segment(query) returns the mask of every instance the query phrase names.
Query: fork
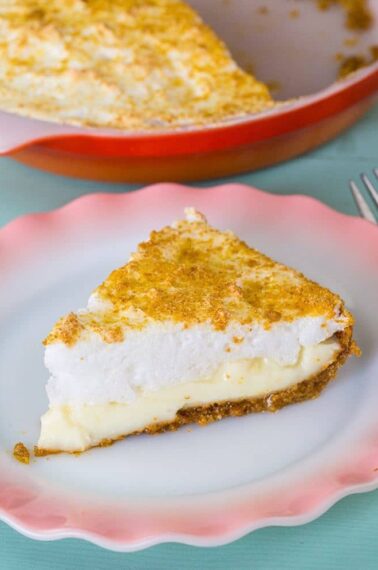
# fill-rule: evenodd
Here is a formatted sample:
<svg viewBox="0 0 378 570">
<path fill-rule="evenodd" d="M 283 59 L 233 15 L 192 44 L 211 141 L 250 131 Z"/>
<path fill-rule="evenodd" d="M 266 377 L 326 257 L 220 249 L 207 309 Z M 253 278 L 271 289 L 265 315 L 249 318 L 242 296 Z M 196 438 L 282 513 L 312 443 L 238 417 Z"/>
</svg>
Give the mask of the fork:
<svg viewBox="0 0 378 570">
<path fill-rule="evenodd" d="M 364 197 L 360 191 L 356 183 L 352 180 L 350 180 L 349 185 L 361 217 L 373 223 L 377 224 L 378 215 L 374 214 L 372 210 L 366 201 Z M 365 174 L 361 174 L 360 176 L 363 184 L 370 195 L 376 207 L 378 208 L 378 193 L 374 186 L 374 185 L 370 178 Z M 373 171 L 376 178 L 378 182 L 378 168 Z"/>
</svg>

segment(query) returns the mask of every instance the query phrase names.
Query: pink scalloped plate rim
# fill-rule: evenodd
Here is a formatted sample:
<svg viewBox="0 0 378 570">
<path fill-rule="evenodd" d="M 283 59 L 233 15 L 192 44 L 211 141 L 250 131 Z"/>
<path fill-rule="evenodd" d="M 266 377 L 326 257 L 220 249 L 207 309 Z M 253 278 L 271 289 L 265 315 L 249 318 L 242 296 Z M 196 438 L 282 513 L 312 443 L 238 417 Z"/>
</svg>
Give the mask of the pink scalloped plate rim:
<svg viewBox="0 0 378 570">
<path fill-rule="evenodd" d="M 72 537 L 81 538 L 112 550 L 133 551 L 166 542 L 177 542 L 199 546 L 216 546 L 231 542 L 254 530 L 271 525 L 299 525 L 315 519 L 346 495 L 378 489 L 378 425 L 370 408 L 361 413 L 358 425 L 347 431 L 336 454 L 325 460 L 318 451 L 304 461 L 304 467 L 274 475 L 266 480 L 220 491 L 190 496 L 128 500 L 111 506 L 101 501 L 83 499 L 82 505 L 77 497 L 63 492 L 60 496 L 32 480 L 33 466 L 20 466 L 17 477 L 6 467 L 0 474 L 0 518 L 22 533 L 35 539 L 48 540 Z M 374 277 L 378 277 L 378 228 L 360 219 L 338 213 L 314 199 L 304 196 L 275 196 L 247 186 L 232 184 L 207 189 L 191 188 L 173 184 L 157 184 L 129 194 L 96 194 L 82 197 L 55 211 L 25 216 L 10 223 L 0 231 L 0 266 L 3 276 L 11 273 L 17 265 L 26 263 L 48 242 L 96 227 L 111 227 L 113 220 L 128 217 L 134 221 L 157 212 L 177 211 L 184 204 L 199 207 L 209 214 L 221 210 L 224 221 L 239 218 L 252 224 L 265 222 L 273 228 L 284 220 L 288 227 L 304 220 L 331 236 L 335 244 L 341 243 L 351 257 L 358 256 L 359 263 L 364 263 Z M 374 406 L 378 395 L 372 386 L 368 406 Z"/>
</svg>

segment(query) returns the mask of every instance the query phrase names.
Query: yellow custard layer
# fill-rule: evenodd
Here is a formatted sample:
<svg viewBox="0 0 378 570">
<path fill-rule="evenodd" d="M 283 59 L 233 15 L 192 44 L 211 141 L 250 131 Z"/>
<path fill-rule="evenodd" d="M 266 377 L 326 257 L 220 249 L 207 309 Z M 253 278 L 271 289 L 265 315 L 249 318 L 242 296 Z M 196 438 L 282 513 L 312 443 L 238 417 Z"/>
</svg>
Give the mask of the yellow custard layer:
<svg viewBox="0 0 378 570">
<path fill-rule="evenodd" d="M 110 403 L 101 405 L 87 405 L 51 407 L 42 417 L 41 435 L 38 444 L 39 449 L 67 451 L 81 451 L 98 444 L 105 439 L 114 439 L 141 430 L 150 425 L 173 420 L 180 409 L 219 402 L 266 396 L 274 392 L 286 389 L 322 371 L 335 359 L 340 349 L 340 343 L 334 338 L 322 343 L 302 349 L 298 360 L 294 365 L 282 366 L 271 360 L 259 358 L 224 364 L 213 377 L 199 381 L 181 384 L 151 392 L 140 392 L 136 399 L 127 404 Z"/>
</svg>

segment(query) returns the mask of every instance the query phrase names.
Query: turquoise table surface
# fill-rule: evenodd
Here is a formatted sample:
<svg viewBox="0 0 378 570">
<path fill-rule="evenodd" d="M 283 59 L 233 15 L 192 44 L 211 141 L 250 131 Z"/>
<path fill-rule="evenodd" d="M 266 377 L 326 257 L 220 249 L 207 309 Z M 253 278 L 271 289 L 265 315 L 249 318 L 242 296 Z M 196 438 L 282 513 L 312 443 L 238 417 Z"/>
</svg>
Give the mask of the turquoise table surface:
<svg viewBox="0 0 378 570">
<path fill-rule="evenodd" d="M 275 527 L 257 531 L 230 545 L 218 548 L 204 549 L 174 544 L 160 545 L 138 553 L 126 554 L 113 553 L 79 540 L 66 540 L 55 542 L 37 542 L 24 537 L 0 522 L 0 570 L 64 570 L 69 569 L 114 570 L 281 570 L 344 569 L 378 570 L 378 491 L 345 498 L 319 519 L 304 526 L 285 528 Z M 233 178 L 232 180 L 256 186 L 270 192 L 280 194 L 300 193 L 314 196 L 336 209 L 349 214 L 356 214 L 356 208 L 347 187 L 349 178 L 357 178 L 360 172 L 368 172 L 378 165 L 378 106 L 357 125 L 338 139 L 310 154 L 279 166 L 262 171 Z M 4 157 L 0 162 L 0 226 L 25 213 L 52 209 L 86 193 L 102 191 L 121 192 L 136 190 L 139 186 L 92 183 L 59 177 L 28 169 Z M 203 188 L 223 181 L 200 183 Z"/>
</svg>

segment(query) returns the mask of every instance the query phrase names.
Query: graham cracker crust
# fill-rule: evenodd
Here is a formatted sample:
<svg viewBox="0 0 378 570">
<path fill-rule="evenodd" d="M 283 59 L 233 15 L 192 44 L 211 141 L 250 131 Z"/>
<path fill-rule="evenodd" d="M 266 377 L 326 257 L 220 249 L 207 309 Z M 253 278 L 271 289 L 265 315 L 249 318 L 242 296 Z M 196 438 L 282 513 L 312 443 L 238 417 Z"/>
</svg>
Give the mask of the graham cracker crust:
<svg viewBox="0 0 378 570">
<path fill-rule="evenodd" d="M 175 431 L 185 425 L 196 423 L 202 426 L 229 417 L 237 417 L 252 413 L 269 412 L 275 412 L 288 405 L 316 398 L 320 395 L 329 382 L 335 378 L 338 370 L 350 355 L 360 356 L 360 350 L 353 340 L 353 327 L 351 326 L 341 332 L 335 333 L 341 348 L 336 360 L 319 373 L 287 389 L 269 394 L 262 397 L 232 401 L 219 402 L 203 406 L 182 408 L 177 413 L 175 419 L 169 422 L 151 424 L 142 430 L 121 436 L 114 439 L 104 439 L 94 447 L 105 447 L 132 435 L 149 434 L 156 434 L 171 431 Z M 51 450 L 34 447 L 34 455 L 39 456 L 60 453 L 60 450 Z M 72 452 L 77 454 L 82 452 Z"/>
</svg>

